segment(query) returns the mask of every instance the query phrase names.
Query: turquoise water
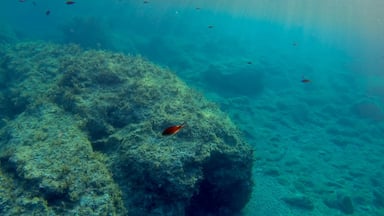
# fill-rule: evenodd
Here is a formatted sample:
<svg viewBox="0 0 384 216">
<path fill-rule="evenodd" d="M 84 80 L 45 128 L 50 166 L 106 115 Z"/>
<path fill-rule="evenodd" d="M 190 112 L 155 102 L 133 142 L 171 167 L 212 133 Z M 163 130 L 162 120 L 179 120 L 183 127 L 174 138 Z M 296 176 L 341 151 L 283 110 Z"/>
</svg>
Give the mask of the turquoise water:
<svg viewBox="0 0 384 216">
<path fill-rule="evenodd" d="M 219 105 L 224 112 L 228 113 L 247 141 L 255 150 L 256 158 L 253 170 L 254 190 L 247 206 L 241 212 L 245 215 L 384 215 L 384 160 L 384 42 L 384 18 L 381 14 L 384 4 L 379 1 L 286 1 L 212 1 L 208 4 L 201 1 L 134 1 L 130 0 L 92 1 L 77 1 L 72 5 L 66 5 L 64 1 L 27 0 L 23 3 L 15 0 L 3 3 L 0 12 L 0 43 L 17 43 L 23 41 L 39 40 L 62 44 L 75 43 L 87 49 L 99 49 L 139 55 L 159 65 L 169 68 L 189 85 Z"/>
</svg>

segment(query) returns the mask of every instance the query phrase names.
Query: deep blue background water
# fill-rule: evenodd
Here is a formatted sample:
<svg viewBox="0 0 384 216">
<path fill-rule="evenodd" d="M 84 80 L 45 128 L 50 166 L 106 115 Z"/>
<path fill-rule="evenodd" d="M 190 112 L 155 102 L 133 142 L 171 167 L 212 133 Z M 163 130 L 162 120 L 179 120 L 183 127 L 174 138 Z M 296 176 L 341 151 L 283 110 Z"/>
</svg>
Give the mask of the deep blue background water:
<svg viewBox="0 0 384 216">
<path fill-rule="evenodd" d="M 190 85 L 221 105 L 222 109 L 228 112 L 258 153 L 259 160 L 255 168 L 256 190 L 245 214 L 273 215 L 277 208 L 279 213 L 296 215 L 304 213 L 282 207 L 274 193 L 283 196 L 292 193 L 303 193 L 314 198 L 318 205 L 314 214 L 336 214 L 333 209 L 329 209 L 322 204 L 322 195 L 316 194 L 316 187 L 305 192 L 294 187 L 296 179 L 304 177 L 319 184 L 334 175 L 343 179 L 339 164 L 352 164 L 348 172 L 359 170 L 378 170 L 384 167 L 383 162 L 370 162 L 368 158 L 379 158 L 383 157 L 384 129 L 384 44 L 381 40 L 384 35 L 384 20 L 380 14 L 383 4 L 379 1 L 366 1 L 364 5 L 357 1 L 320 2 L 310 1 L 244 1 L 240 2 L 212 1 L 205 3 L 201 1 L 149 1 L 148 5 L 140 1 L 78 1 L 73 5 L 66 5 L 64 1 L 27 0 L 22 3 L 16 0 L 3 2 L 0 11 L 0 32 L 12 36 L 17 40 L 41 40 L 59 43 L 77 43 L 86 48 L 103 49 L 141 55 L 163 66 L 170 68 Z M 364 185 L 364 189 L 357 189 L 365 201 L 355 204 L 358 214 L 373 214 L 382 211 L 383 206 L 375 206 L 372 201 L 372 191 L 377 189 L 366 180 L 384 175 L 380 172 L 368 173 L 360 179 L 344 180 L 345 187 L 339 190 L 348 195 L 356 193 L 356 185 Z M 267 159 L 283 149 L 287 152 L 284 161 L 274 162 Z M 280 177 L 276 179 L 262 173 L 272 167 L 280 170 Z M 300 167 L 290 167 L 286 162 L 293 158 L 300 158 Z M 311 83 L 301 83 L 302 78 L 311 79 Z M 281 180 L 289 182 L 287 187 L 282 187 Z M 302 169 L 316 170 L 302 174 Z M 262 190 L 273 185 L 275 189 Z M 330 160 L 322 160 L 325 154 Z M 379 190 L 384 190 L 384 186 L 380 185 Z M 267 207 L 263 202 L 271 203 Z"/>
</svg>

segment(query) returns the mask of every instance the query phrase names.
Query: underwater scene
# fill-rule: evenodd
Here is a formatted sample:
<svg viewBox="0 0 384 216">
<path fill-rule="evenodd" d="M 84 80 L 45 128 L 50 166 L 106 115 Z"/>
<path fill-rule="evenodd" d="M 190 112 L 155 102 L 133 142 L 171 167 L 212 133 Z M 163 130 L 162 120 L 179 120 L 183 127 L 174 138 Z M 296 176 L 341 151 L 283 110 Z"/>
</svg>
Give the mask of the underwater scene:
<svg viewBox="0 0 384 216">
<path fill-rule="evenodd" d="M 384 1 L 376 0 L 241 0 L 237 1 L 221 0 L 204 1 L 197 0 L 8 0 L 3 2 L 0 11 L 0 215 L 8 216 L 55 215 L 91 216 L 95 215 L 172 216 L 314 216 L 329 215 L 384 216 L 384 14 Z"/>
</svg>

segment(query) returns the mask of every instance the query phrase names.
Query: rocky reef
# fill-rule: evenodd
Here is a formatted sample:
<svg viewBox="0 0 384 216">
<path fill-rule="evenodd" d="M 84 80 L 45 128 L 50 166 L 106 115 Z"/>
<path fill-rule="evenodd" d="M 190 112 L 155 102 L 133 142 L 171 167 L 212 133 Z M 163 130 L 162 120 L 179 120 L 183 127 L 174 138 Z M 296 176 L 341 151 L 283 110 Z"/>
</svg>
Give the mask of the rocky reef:
<svg viewBox="0 0 384 216">
<path fill-rule="evenodd" d="M 7 215 L 236 215 L 249 200 L 252 189 L 251 171 L 253 162 L 253 149 L 241 139 L 241 135 L 228 117 L 213 103 L 209 102 L 200 94 L 188 87 L 170 71 L 149 62 L 139 56 L 130 56 L 102 51 L 84 50 L 74 45 L 62 46 L 40 42 L 0 45 L 0 70 L 2 79 L 0 83 L 1 112 L 0 147 L 0 215 Z M 163 137 L 161 131 L 168 126 L 183 123 L 187 124 L 177 135 Z"/>
</svg>

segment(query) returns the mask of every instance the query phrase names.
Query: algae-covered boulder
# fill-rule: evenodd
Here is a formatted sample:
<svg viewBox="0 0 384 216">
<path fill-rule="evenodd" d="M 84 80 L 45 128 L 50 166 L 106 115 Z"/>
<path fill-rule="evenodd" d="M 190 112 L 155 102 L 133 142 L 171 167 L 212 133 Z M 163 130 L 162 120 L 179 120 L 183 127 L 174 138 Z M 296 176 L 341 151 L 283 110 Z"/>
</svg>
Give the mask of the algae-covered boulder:
<svg viewBox="0 0 384 216">
<path fill-rule="evenodd" d="M 124 214 L 125 210 L 121 198 L 121 191 L 113 180 L 110 172 L 105 164 L 106 158 L 99 153 L 92 151 L 92 147 L 86 136 L 79 128 L 76 120 L 71 116 L 65 113 L 56 106 L 48 103 L 35 109 L 25 111 L 7 125 L 2 134 L 3 139 L 1 160 L 1 176 L 7 181 L 1 181 L 0 185 L 6 189 L 10 187 L 14 189 L 0 195 L 7 202 L 6 209 L 0 209 L 1 215 L 31 215 L 72 214 L 76 212 L 82 215 L 102 215 L 108 212 L 116 214 Z"/>
<path fill-rule="evenodd" d="M 5 190 L 0 196 L 0 213 L 12 213 L 12 208 L 24 213 L 37 209 L 43 214 L 77 213 L 81 215 L 230 215 L 237 214 L 248 201 L 252 189 L 251 172 L 254 151 L 242 140 L 237 129 L 226 115 L 215 105 L 188 87 L 170 71 L 155 65 L 141 58 L 102 51 L 83 51 L 76 46 L 62 46 L 40 43 L 25 43 L 4 46 L 0 53 L 3 58 L 1 66 L 8 80 L 2 87 L 1 97 L 3 102 L 0 107 L 3 119 L 2 137 L 0 141 L 0 179 L 0 190 Z M 162 136 L 161 132 L 165 127 L 185 123 L 178 134 L 171 136 Z M 10 190 L 4 184 L 10 185 L 16 189 Z"/>
</svg>

